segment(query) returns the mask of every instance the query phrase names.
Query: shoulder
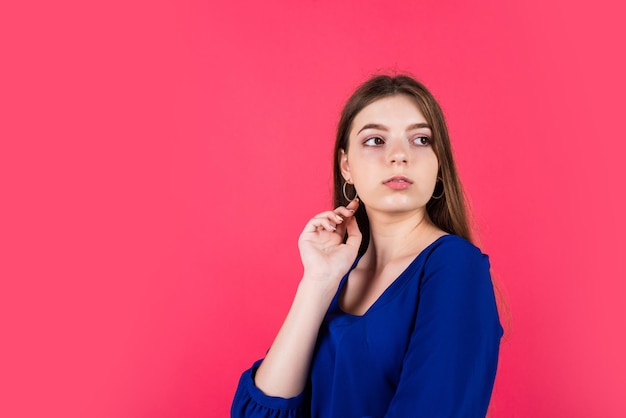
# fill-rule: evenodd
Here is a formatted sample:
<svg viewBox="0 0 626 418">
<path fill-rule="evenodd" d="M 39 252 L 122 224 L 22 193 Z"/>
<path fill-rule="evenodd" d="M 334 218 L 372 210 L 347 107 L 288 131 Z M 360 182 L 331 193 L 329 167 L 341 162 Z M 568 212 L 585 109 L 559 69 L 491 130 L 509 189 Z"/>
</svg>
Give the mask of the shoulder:
<svg viewBox="0 0 626 418">
<path fill-rule="evenodd" d="M 456 260 L 460 261 L 483 260 L 488 260 L 488 256 L 482 253 L 481 249 L 480 249 L 469 241 L 459 236 L 450 234 L 442 236 L 433 242 L 427 249 L 428 250 L 426 256 L 428 260 L 444 259 L 449 262 Z"/>
<path fill-rule="evenodd" d="M 464 238 L 454 235 L 446 235 L 441 237 L 428 247 L 425 256 L 424 269 L 427 276 L 443 276 L 447 278 L 461 280 L 468 277 L 482 276 L 490 279 L 489 269 L 490 269 L 489 257 L 473 244 Z"/>
<path fill-rule="evenodd" d="M 428 247 L 431 253 L 436 251 L 439 253 L 449 251 L 470 252 L 468 253 L 475 252 L 482 254 L 480 249 L 472 243 L 464 238 L 457 235 L 447 234 L 443 235 L 437 239 Z"/>
</svg>

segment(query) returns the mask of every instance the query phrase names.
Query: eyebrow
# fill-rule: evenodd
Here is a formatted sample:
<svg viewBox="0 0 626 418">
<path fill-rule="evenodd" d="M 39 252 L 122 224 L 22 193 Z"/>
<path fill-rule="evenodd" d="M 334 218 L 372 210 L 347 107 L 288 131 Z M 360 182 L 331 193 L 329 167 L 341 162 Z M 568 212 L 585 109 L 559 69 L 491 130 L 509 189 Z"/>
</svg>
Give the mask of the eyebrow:
<svg viewBox="0 0 626 418">
<path fill-rule="evenodd" d="M 385 126 L 380 124 L 365 124 L 357 133 L 357 135 L 364 130 L 369 129 L 376 129 L 386 131 L 389 129 Z M 407 127 L 406 131 L 423 128 L 427 128 L 432 130 L 429 124 L 427 123 L 416 123 Z"/>
</svg>

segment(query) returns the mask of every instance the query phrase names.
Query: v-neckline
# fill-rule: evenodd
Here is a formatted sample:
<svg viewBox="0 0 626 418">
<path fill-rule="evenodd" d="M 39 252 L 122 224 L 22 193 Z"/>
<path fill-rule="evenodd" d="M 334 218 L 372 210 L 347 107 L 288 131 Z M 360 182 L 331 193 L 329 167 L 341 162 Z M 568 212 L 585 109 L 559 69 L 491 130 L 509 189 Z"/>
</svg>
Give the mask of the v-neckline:
<svg viewBox="0 0 626 418">
<path fill-rule="evenodd" d="M 341 308 L 339 300 L 342 292 L 348 280 L 350 274 L 357 266 L 362 256 L 358 257 L 353 264 L 350 269 L 342 279 L 340 283 L 336 294 L 333 301 L 336 308 L 343 316 L 355 318 L 363 318 L 367 316 L 369 312 L 374 310 L 393 294 L 396 288 L 404 282 L 403 278 L 408 275 L 407 274 L 428 250 L 445 237 L 451 236 L 451 234 L 446 234 L 441 236 L 440 236 L 418 253 L 402 272 L 394 279 L 362 314 L 356 314 L 348 312 Z"/>
</svg>

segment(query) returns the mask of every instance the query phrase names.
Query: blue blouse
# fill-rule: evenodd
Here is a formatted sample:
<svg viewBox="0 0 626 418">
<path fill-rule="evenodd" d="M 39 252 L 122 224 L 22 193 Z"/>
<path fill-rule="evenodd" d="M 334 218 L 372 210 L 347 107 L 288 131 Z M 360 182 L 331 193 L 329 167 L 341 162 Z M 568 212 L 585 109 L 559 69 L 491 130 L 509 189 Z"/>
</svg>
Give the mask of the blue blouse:
<svg viewBox="0 0 626 418">
<path fill-rule="evenodd" d="M 280 418 L 312 417 L 316 418 L 385 417 L 484 417 L 488 407 L 496 373 L 500 340 L 503 331 L 499 321 L 489 269 L 489 259 L 479 249 L 464 239 L 454 235 L 446 235 L 438 239 L 420 253 L 362 316 L 343 313 L 338 304 L 338 295 L 345 283 L 349 272 L 342 280 L 321 326 L 312 362 L 308 386 L 302 394 L 290 399 L 266 396 L 254 384 L 254 373 L 262 361 L 257 361 L 241 378 L 232 404 L 231 417 Z"/>
</svg>

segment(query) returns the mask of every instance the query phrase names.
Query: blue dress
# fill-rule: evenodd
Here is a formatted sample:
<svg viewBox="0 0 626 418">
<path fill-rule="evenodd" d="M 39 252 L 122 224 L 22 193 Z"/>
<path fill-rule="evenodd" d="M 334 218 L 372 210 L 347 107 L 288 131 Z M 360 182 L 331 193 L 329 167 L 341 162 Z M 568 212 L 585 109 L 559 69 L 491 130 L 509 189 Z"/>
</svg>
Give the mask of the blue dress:
<svg viewBox="0 0 626 418">
<path fill-rule="evenodd" d="M 254 373 L 262 361 L 257 361 L 240 379 L 231 410 L 231 417 L 282 418 L 311 417 L 315 418 L 416 417 L 484 417 L 487 411 L 496 373 L 500 339 L 503 333 L 498 316 L 487 256 L 465 239 L 451 234 L 438 239 L 420 253 L 362 316 L 343 313 L 338 304 L 338 295 L 345 283 L 349 272 L 342 280 L 321 326 L 311 366 L 310 377 L 305 391 L 296 397 L 287 399 L 264 395 L 254 384 Z"/>
</svg>

